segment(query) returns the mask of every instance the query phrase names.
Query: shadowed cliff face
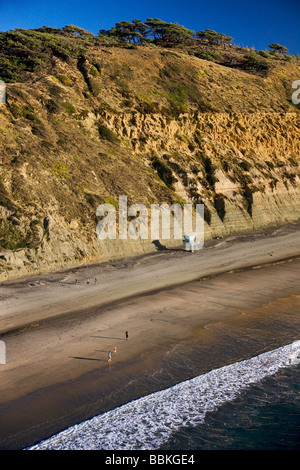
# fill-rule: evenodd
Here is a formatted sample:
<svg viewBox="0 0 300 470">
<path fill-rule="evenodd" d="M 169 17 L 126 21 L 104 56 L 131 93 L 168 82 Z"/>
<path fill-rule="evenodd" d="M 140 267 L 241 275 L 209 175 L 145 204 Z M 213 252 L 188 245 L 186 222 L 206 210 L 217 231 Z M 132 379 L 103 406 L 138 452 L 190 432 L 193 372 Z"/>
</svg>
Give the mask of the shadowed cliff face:
<svg viewBox="0 0 300 470">
<path fill-rule="evenodd" d="M 292 82 L 300 77 L 299 65 L 277 61 L 267 74 L 262 75 L 226 67 L 175 51 L 151 47 L 131 49 L 97 47 L 83 57 L 64 61 L 56 57 L 44 70 L 26 75 L 22 83 L 7 83 L 7 105 L 0 105 L 0 280 L 85 263 L 96 262 L 158 249 L 152 240 L 98 240 L 96 236 L 96 210 L 99 204 L 106 202 L 118 207 L 118 196 L 127 196 L 129 204 L 142 203 L 149 207 L 153 203 L 205 203 L 205 237 L 208 238 L 294 222 L 300 219 L 299 131 L 300 127 L 299 111 L 290 104 Z M 181 241 L 162 241 L 163 246 L 176 246 Z"/>
</svg>

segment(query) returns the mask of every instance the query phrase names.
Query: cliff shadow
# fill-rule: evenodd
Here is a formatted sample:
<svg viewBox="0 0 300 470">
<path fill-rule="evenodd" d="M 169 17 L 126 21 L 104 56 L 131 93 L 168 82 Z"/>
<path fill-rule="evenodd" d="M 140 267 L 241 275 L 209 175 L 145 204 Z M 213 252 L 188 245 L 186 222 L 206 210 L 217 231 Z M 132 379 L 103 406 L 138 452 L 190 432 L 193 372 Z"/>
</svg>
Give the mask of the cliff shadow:
<svg viewBox="0 0 300 470">
<path fill-rule="evenodd" d="M 157 250 L 158 251 L 170 250 L 166 247 L 167 246 L 160 244 L 162 243 L 158 240 L 154 240 L 153 242 L 152 240 L 152 245 L 153 243 Z"/>
</svg>

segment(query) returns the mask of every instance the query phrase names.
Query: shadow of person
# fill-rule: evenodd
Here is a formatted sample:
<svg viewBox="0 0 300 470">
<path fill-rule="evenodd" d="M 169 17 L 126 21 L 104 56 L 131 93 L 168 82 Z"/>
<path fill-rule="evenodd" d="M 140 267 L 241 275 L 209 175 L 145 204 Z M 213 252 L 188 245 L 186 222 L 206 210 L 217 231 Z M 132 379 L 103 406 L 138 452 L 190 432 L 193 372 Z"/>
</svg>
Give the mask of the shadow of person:
<svg viewBox="0 0 300 470">
<path fill-rule="evenodd" d="M 70 358 L 83 360 L 94 361 L 100 361 L 101 363 L 102 359 L 94 358 L 83 357 L 77 356 L 76 356 L 70 356 Z"/>
</svg>

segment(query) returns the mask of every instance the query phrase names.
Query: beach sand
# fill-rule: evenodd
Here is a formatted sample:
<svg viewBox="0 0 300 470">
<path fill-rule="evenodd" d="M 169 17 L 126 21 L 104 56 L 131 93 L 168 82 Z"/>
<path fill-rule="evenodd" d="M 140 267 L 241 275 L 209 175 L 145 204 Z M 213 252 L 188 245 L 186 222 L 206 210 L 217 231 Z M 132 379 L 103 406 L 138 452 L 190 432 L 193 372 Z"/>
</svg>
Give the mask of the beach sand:
<svg viewBox="0 0 300 470">
<path fill-rule="evenodd" d="M 200 252 L 190 253 L 183 250 L 165 250 L 152 254 L 18 280 L 8 281 L 0 284 L 0 337 L 6 344 L 6 365 L 0 365 L 0 449 L 21 449 L 75 423 L 120 404 L 114 393 L 132 377 L 137 377 L 145 367 L 151 367 L 170 347 L 190 338 L 202 341 L 208 351 L 218 340 L 216 325 L 250 325 L 263 320 L 266 326 L 266 336 L 251 343 L 245 354 L 258 354 L 267 347 L 277 347 L 299 338 L 299 316 L 290 318 L 291 326 L 280 335 L 270 336 L 271 327 L 275 317 L 276 307 L 282 300 L 300 308 L 300 249 L 299 224 L 233 236 L 208 242 Z M 220 352 L 220 364 L 229 358 Z M 108 351 L 112 352 L 112 361 L 108 362 Z M 128 341 L 125 336 L 127 329 L 129 333 Z"/>
</svg>

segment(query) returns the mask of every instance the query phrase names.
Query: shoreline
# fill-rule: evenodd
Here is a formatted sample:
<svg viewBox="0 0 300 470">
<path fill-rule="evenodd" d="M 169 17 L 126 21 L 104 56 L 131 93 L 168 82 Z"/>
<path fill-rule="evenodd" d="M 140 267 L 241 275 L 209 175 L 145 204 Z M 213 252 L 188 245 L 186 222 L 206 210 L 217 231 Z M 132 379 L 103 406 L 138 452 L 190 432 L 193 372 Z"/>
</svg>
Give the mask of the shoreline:
<svg viewBox="0 0 300 470">
<path fill-rule="evenodd" d="M 33 323 L 85 309 L 108 305 L 118 300 L 124 300 L 139 295 L 204 278 L 228 272 L 276 262 L 300 256 L 300 223 L 276 228 L 234 235 L 206 242 L 202 250 L 193 253 L 187 252 L 183 249 L 168 249 L 154 253 L 113 261 L 40 275 L 17 279 L 0 283 L 0 336 L 9 331 L 28 327 Z M 93 284 L 96 277 L 97 283 Z M 90 284 L 86 285 L 89 278 Z"/>
<path fill-rule="evenodd" d="M 200 253 L 175 252 L 170 250 L 162 256 L 141 258 L 116 263 L 118 276 L 110 264 L 103 275 L 106 281 L 89 287 L 90 299 L 85 293 L 87 276 L 91 278 L 100 265 L 85 268 L 81 273 L 82 284 L 75 286 L 73 277 L 79 274 L 71 270 L 68 280 L 65 272 L 40 278 L 35 290 L 28 285 L 33 279 L 0 284 L 1 302 L 9 307 L 1 319 L 1 331 L 7 347 L 7 365 L 1 365 L 0 373 L 4 375 L 0 388 L 0 448 L 23 448 L 81 420 L 118 405 L 117 390 L 128 382 L 129 377 L 135 380 L 143 371 L 155 366 L 172 346 L 200 338 L 203 344 L 218 344 L 218 339 L 210 337 L 214 324 L 228 325 L 232 322 L 241 325 L 257 316 L 254 309 L 260 309 L 279 299 L 293 299 L 300 304 L 300 288 L 298 284 L 300 261 L 299 225 L 274 230 L 265 237 L 264 232 L 215 241 Z M 296 328 L 280 338 L 268 340 L 268 344 L 284 341 L 300 334 L 296 319 L 291 319 Z M 21 316 L 29 312 L 28 299 L 31 307 L 30 322 L 20 322 Z M 117 351 L 109 365 L 106 354 L 115 347 Z M 52 296 L 53 301 L 46 313 L 40 310 Z M 261 339 L 249 352 L 259 351 L 265 339 Z M 269 311 L 264 317 L 272 328 L 272 315 Z M 125 284 L 132 295 L 124 296 Z M 76 297 L 67 306 L 76 287 Z M 110 285 L 110 290 L 105 297 L 103 291 Z M 124 337 L 127 328 L 129 332 L 129 341 Z M 10 322 L 14 328 L 7 328 L 3 327 Z M 170 275 L 177 266 L 175 274 L 170 280 Z M 16 297 L 16 287 L 22 295 Z M 123 282 L 124 290 L 117 290 Z M 183 269 L 178 274 L 178 265 Z M 23 306 L 23 311 L 16 313 Z"/>
</svg>

